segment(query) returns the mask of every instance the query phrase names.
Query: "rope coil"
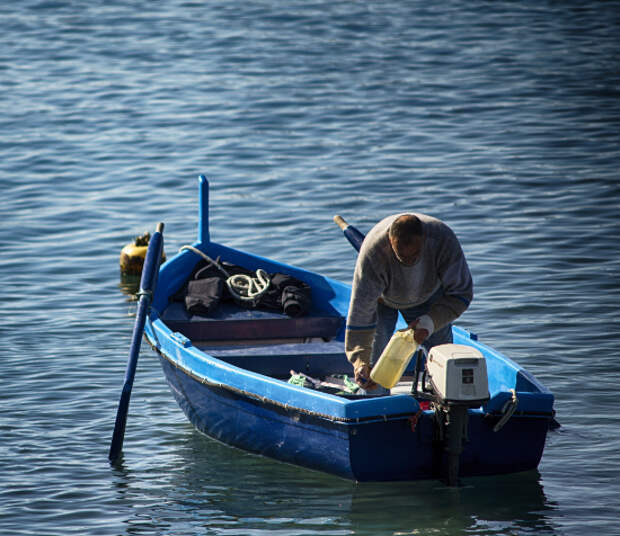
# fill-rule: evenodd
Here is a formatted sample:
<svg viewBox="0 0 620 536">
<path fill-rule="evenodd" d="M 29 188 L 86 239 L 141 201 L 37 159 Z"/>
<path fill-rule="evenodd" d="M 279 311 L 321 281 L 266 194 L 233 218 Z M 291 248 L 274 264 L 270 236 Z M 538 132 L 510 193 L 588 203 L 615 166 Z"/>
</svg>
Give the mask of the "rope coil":
<svg viewBox="0 0 620 536">
<path fill-rule="evenodd" d="M 230 276 L 226 281 L 226 285 L 233 296 L 237 299 L 245 301 L 254 301 L 261 297 L 267 290 L 270 284 L 268 273 L 261 269 L 256 270 L 256 277 L 252 277 L 248 275 L 240 274 Z"/>
<path fill-rule="evenodd" d="M 185 245 L 180 248 L 179 252 L 186 250 L 192 251 L 214 266 L 226 276 L 225 282 L 230 292 L 235 299 L 242 301 L 248 301 L 255 302 L 268 290 L 270 283 L 270 279 L 268 273 L 262 269 L 257 269 L 255 278 L 249 275 L 241 274 L 230 275 L 221 264 L 193 246 Z"/>
</svg>

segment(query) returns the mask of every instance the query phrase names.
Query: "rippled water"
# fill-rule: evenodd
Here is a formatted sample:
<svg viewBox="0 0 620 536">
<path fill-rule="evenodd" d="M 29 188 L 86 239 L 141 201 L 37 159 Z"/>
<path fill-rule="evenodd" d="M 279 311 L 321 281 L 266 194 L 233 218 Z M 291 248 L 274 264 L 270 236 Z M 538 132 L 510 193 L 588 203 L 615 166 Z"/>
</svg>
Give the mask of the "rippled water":
<svg viewBox="0 0 620 536">
<path fill-rule="evenodd" d="M 620 284 L 620 68 L 620 5 L 616 2 L 347 2 L 258 0 L 249 2 L 88 2 L 25 0 L 0 6 L 0 70 L 1 302 L 0 533 L 10 535 L 125 534 L 137 535 L 468 534 L 620 535 L 618 360 Z M 135 304 L 120 289 L 118 269 L 119 250 L 136 235 L 164 220 L 168 255 L 196 237 L 198 173 L 210 176 L 213 239 L 350 281 L 355 255 L 330 219 L 338 212 L 365 232 L 382 216 L 402 210 L 422 210 L 448 221 L 462 241 L 476 284 L 476 300 L 458 322 L 529 369 L 554 392 L 561 430 L 550 434 L 538 472 L 467 481 L 462 489 L 449 489 L 436 482 L 361 485 L 232 450 L 195 433 L 175 404 L 154 355 L 144 347 L 133 390 L 122 469 L 111 469 L 106 460 L 129 346 Z"/>
</svg>

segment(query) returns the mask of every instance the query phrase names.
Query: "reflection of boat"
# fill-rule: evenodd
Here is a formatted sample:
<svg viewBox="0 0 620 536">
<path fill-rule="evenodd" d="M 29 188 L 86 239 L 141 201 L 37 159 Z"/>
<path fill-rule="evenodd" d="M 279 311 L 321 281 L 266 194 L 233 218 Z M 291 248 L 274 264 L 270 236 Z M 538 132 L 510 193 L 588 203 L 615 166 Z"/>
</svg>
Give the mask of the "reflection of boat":
<svg viewBox="0 0 620 536">
<path fill-rule="evenodd" d="M 464 486 L 456 489 L 437 485 L 434 481 L 411 482 L 370 483 L 354 486 L 349 517 L 351 523 L 351 533 L 368 534 L 369 523 L 375 527 L 381 527 L 381 534 L 468 534 L 556 534 L 552 523 L 554 504 L 545 496 L 538 471 L 534 470 L 517 474 L 486 477 L 469 478 Z"/>
<path fill-rule="evenodd" d="M 438 477 L 446 460 L 441 433 L 447 425 L 438 426 L 438 413 L 407 392 L 380 397 L 334 394 L 287 383 L 292 369 L 316 378 L 352 372 L 343 351 L 344 327 L 351 287 L 314 273 L 211 242 L 208 223 L 208 181 L 200 177 L 201 206 L 198 241 L 162 266 L 146 332 L 147 338 L 159 354 L 166 378 L 179 405 L 197 429 L 227 444 L 288 462 L 357 480 L 408 480 Z M 486 359 L 490 399 L 480 406 L 467 409 L 468 438 L 458 455 L 460 476 L 497 474 L 528 470 L 538 466 L 553 411 L 553 395 L 528 373 L 506 357 L 476 340 L 473 335 L 455 326 L 453 342 L 479 350 Z M 208 316 L 189 315 L 183 304 L 173 299 L 201 265 L 205 256 L 253 271 L 261 269 L 270 274 L 286 274 L 311 287 L 312 307 L 305 316 L 290 317 L 282 313 L 241 307 L 233 302 L 223 303 Z M 403 391 L 400 384 L 393 392 Z"/>
</svg>

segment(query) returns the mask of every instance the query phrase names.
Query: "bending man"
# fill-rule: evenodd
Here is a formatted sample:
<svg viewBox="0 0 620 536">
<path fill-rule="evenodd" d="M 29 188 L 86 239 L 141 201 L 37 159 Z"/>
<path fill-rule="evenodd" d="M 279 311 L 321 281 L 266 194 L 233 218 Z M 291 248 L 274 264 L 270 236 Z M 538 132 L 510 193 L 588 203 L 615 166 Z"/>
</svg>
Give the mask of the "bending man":
<svg viewBox="0 0 620 536">
<path fill-rule="evenodd" d="M 452 230 L 440 220 L 423 214 L 402 214 L 388 217 L 376 224 L 366 237 L 360 250 L 355 269 L 345 337 L 345 349 L 348 360 L 353 364 L 356 383 L 370 392 L 377 387 L 369 378 L 371 367 L 379 357 L 394 331 L 399 310 L 413 331 L 415 340 L 426 348 L 441 344 L 452 342 L 452 322 L 466 310 L 473 297 L 472 278 L 459 242 Z"/>
</svg>

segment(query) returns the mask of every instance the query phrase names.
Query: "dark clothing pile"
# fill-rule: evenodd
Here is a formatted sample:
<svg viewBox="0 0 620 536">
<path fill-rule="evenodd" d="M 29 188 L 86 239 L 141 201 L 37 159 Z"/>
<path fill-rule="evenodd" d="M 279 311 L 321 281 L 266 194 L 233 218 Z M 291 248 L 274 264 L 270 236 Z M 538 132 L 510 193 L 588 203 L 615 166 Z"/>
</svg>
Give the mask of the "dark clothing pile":
<svg viewBox="0 0 620 536">
<path fill-rule="evenodd" d="M 239 300 L 230 291 L 226 283 L 227 276 L 215 265 L 206 261 L 201 261 L 195 270 L 181 293 L 187 311 L 191 314 L 207 316 L 213 312 L 221 302 L 236 302 L 239 306 L 250 309 L 260 309 L 284 313 L 292 317 L 298 317 L 307 314 L 312 307 L 311 289 L 309 285 L 287 274 L 279 273 L 269 274 L 270 283 L 266 291 L 253 300 Z M 246 269 L 223 261 L 215 260 L 230 276 L 240 274 L 256 277 L 256 273 Z"/>
</svg>

